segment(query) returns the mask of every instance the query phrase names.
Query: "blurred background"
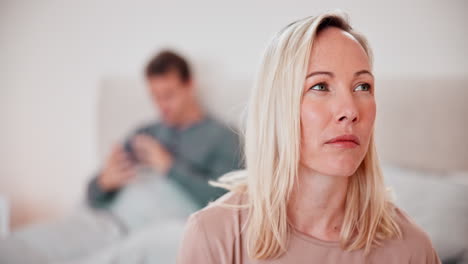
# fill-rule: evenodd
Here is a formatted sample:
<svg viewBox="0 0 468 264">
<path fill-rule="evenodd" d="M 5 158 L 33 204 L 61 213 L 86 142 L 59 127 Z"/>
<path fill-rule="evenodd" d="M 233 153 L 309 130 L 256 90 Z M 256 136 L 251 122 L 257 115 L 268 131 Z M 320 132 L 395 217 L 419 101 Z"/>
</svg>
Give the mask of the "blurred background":
<svg viewBox="0 0 468 264">
<path fill-rule="evenodd" d="M 352 25 L 368 37 L 375 56 L 374 70 L 377 81 L 377 94 L 381 85 L 378 118 L 383 161 L 399 167 L 419 170 L 429 174 L 449 175 L 460 185 L 467 184 L 468 156 L 466 143 L 468 112 L 466 107 L 468 80 L 468 2 L 463 0 L 443 1 L 218 1 L 148 1 L 62 1 L 46 0 L 36 1 L 0 0 L 0 194 L 7 201 L 9 230 L 16 230 L 37 222 L 56 219 L 70 212 L 83 201 L 85 186 L 92 175 L 101 165 L 111 143 L 121 138 L 131 126 L 156 114 L 145 97 L 143 68 L 149 58 L 162 48 L 171 48 L 183 54 L 192 64 L 201 99 L 210 111 L 228 122 L 237 124 L 244 106 L 264 47 L 273 34 L 292 21 L 338 7 L 350 15 Z M 401 137 L 399 148 L 395 149 L 394 137 Z M 400 108 L 393 99 L 399 100 Z"/>
</svg>

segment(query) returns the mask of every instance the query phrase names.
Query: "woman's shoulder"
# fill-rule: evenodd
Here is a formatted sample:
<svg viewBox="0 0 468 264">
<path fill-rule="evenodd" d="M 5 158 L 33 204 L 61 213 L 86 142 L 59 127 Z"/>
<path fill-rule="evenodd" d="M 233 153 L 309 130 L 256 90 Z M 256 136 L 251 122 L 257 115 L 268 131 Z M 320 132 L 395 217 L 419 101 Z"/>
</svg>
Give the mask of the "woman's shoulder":
<svg viewBox="0 0 468 264">
<path fill-rule="evenodd" d="M 398 207 L 395 207 L 395 212 L 397 224 L 398 224 L 402 232 L 403 237 L 402 240 L 409 244 L 417 244 L 422 245 L 431 244 L 430 238 L 426 232 L 416 223 L 414 221 L 405 211 Z"/>
<path fill-rule="evenodd" d="M 241 206 L 247 204 L 247 195 L 244 193 L 237 193 L 232 191 L 225 194 L 204 208 L 194 213 L 189 217 L 187 226 L 197 226 L 197 228 L 201 229 L 210 234 L 210 237 L 217 237 L 221 239 L 228 240 L 234 239 L 238 237 L 243 225 L 245 222 L 248 209 Z"/>
<path fill-rule="evenodd" d="M 395 220 L 401 231 L 402 235 L 401 239 L 394 239 L 387 241 L 381 249 L 376 251 L 387 256 L 389 252 L 402 259 L 411 259 L 417 261 L 414 263 L 440 263 L 440 261 L 430 239 L 429 235 L 416 223 L 413 220 L 403 209 L 394 206 Z"/>
<path fill-rule="evenodd" d="M 189 219 L 196 222 L 213 231 L 230 228 L 236 228 L 245 221 L 245 217 L 247 210 L 245 206 L 247 203 L 247 195 L 244 193 L 231 192 L 225 194 L 202 209 L 192 214 Z"/>
<path fill-rule="evenodd" d="M 229 192 L 199 211 L 192 214 L 189 218 L 187 222 L 183 240 L 179 250 L 178 263 L 229 263 L 227 260 L 233 259 L 233 256 L 237 251 L 233 249 L 240 247 L 240 236 L 243 224 L 245 222 L 246 208 L 233 208 L 244 204 L 247 202 L 244 194 Z"/>
</svg>

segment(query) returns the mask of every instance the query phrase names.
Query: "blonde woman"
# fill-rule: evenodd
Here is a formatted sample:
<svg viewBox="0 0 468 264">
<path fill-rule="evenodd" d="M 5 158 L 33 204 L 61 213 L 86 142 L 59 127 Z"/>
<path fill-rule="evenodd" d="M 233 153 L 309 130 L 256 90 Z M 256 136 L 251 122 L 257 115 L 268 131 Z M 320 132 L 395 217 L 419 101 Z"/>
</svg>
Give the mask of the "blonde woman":
<svg viewBox="0 0 468 264">
<path fill-rule="evenodd" d="M 330 12 L 296 21 L 279 32 L 270 43 L 265 52 L 249 104 L 245 135 L 245 152 L 246 170 L 226 175 L 217 183 L 232 191 L 189 218 L 177 263 L 231 264 L 260 263 L 380 263 L 441 263 L 427 235 L 391 202 L 386 191 L 374 143 L 374 125 L 376 110 L 374 94 L 376 90 L 372 67 L 372 54 L 366 39 L 352 28 L 344 15 L 338 12 Z"/>
</svg>

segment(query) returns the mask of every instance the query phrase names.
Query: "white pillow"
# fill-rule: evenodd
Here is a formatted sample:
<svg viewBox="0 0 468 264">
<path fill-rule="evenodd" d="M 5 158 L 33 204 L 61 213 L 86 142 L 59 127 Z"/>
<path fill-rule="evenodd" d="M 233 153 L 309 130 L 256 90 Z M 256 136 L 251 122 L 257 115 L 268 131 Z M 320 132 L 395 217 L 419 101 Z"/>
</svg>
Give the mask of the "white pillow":
<svg viewBox="0 0 468 264">
<path fill-rule="evenodd" d="M 410 215 L 430 236 L 434 246 L 442 260 L 457 257 L 464 258 L 464 263 L 468 263 L 468 185 L 456 183 L 443 175 L 433 172 L 427 172 L 401 168 L 387 165 L 382 168 L 387 185 L 393 189 L 395 197 L 396 204 Z"/>
</svg>

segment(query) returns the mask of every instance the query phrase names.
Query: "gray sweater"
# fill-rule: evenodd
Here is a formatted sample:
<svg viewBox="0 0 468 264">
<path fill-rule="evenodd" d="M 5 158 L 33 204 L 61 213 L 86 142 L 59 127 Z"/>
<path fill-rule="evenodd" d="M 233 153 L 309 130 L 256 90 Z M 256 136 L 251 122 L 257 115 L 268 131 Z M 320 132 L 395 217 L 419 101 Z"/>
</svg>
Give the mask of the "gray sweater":
<svg viewBox="0 0 468 264">
<path fill-rule="evenodd" d="M 240 168 L 240 147 L 238 136 L 230 129 L 214 119 L 210 117 L 205 117 L 204 119 L 183 130 L 169 126 L 161 122 L 154 122 L 140 128 L 130 135 L 125 142 L 125 149 L 132 154 L 130 143 L 131 139 L 136 135 L 142 133 L 148 134 L 158 140 L 174 157 L 174 163 L 168 172 L 167 177 L 175 182 L 193 198 L 200 208 L 205 206 L 209 201 L 217 198 L 225 193 L 225 190 L 208 185 L 208 181 L 216 179 L 223 174 Z M 114 191 L 108 192 L 103 191 L 98 184 L 96 175 L 90 182 L 88 186 L 87 196 L 89 204 L 93 207 L 98 208 L 108 207 L 119 193 L 120 189 Z"/>
</svg>

